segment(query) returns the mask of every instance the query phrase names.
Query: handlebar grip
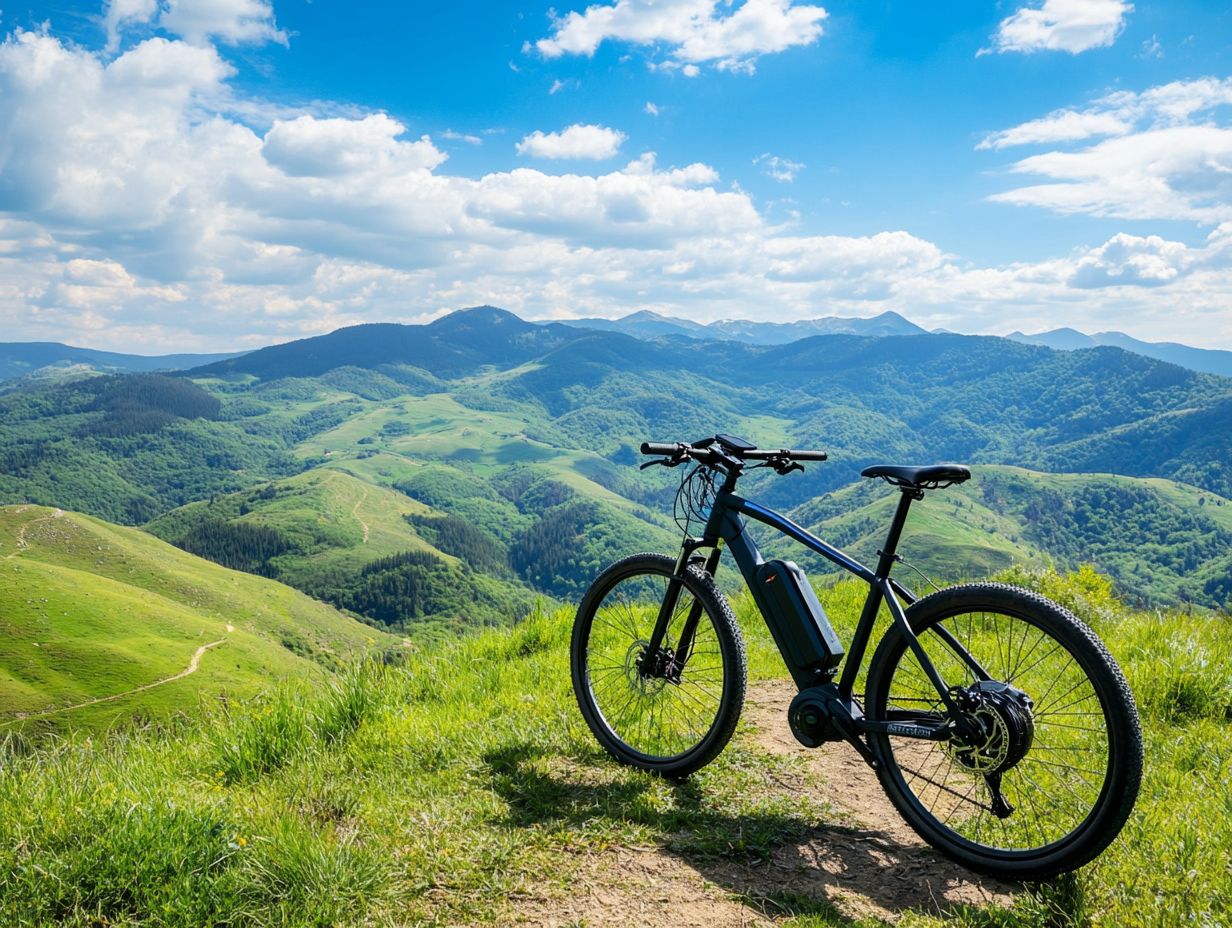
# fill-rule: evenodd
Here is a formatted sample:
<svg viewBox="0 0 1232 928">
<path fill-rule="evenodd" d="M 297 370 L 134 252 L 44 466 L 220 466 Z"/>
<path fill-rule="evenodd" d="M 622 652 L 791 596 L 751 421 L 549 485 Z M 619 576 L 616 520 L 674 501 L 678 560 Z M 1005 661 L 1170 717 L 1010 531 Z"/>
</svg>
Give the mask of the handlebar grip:
<svg viewBox="0 0 1232 928">
<path fill-rule="evenodd" d="M 643 442 L 640 449 L 642 455 L 674 455 L 680 451 L 682 446 L 678 443 L 665 443 Z"/>
<path fill-rule="evenodd" d="M 817 450 L 764 449 L 756 449 L 745 453 L 746 458 L 756 460 L 769 460 L 775 458 L 785 458 L 796 461 L 824 461 L 828 459 L 828 452 Z"/>
</svg>

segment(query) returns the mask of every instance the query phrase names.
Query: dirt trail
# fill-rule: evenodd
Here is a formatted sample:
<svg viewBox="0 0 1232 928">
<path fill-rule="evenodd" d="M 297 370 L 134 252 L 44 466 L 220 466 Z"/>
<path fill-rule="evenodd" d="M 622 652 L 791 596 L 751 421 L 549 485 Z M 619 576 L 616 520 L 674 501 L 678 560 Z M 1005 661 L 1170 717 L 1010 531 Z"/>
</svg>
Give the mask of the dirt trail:
<svg viewBox="0 0 1232 928">
<path fill-rule="evenodd" d="M 96 698 L 73 705 L 27 713 L 16 713 L 14 717 L 19 719 L 36 718 L 70 711 L 98 704 L 117 700 L 134 694 L 152 689 L 184 678 L 196 672 L 203 654 L 211 648 L 225 643 L 227 639 L 223 638 L 200 646 L 194 653 L 187 667 L 174 675 L 115 694 Z"/>
<path fill-rule="evenodd" d="M 368 543 L 370 532 L 369 524 L 359 516 L 358 511 L 368 497 L 368 490 L 365 486 L 362 490 L 361 498 L 356 502 L 351 511 L 351 516 L 357 520 L 360 524 L 362 529 L 362 543 Z M 332 471 L 326 480 L 326 486 L 339 476 L 339 471 Z"/>
<path fill-rule="evenodd" d="M 358 514 L 358 510 L 368 497 L 368 490 L 364 488 L 360 499 L 355 505 L 352 510 L 352 516 L 362 525 L 362 543 L 368 543 L 370 533 L 369 524 L 362 519 Z"/>
<path fill-rule="evenodd" d="M 64 514 L 63 510 L 57 508 L 48 515 L 32 520 L 21 525 L 15 537 L 16 550 L 4 557 L 9 560 L 28 548 L 28 543 L 26 539 L 26 534 L 29 527 L 42 522 L 63 518 Z"/>
<path fill-rule="evenodd" d="M 795 691 L 789 680 L 752 686 L 744 712 L 743 736 L 770 753 L 805 757 L 806 775 L 789 785 L 829 804 L 839 813 L 832 822 L 819 824 L 798 840 L 779 847 L 765 861 L 688 860 L 663 848 L 615 848 L 581 861 L 566 899 L 528 898 L 516 908 L 520 923 L 556 928 L 574 925 L 661 928 L 739 928 L 773 925 L 793 912 L 790 901 L 804 897 L 854 920 L 871 916 L 893 922 L 907 909 L 940 910 L 958 904 L 1012 904 L 1016 886 L 981 877 L 945 859 L 924 844 L 902 820 L 885 797 L 876 778 L 848 745 L 835 743 L 810 751 L 797 744 L 786 723 L 786 710 Z"/>
</svg>

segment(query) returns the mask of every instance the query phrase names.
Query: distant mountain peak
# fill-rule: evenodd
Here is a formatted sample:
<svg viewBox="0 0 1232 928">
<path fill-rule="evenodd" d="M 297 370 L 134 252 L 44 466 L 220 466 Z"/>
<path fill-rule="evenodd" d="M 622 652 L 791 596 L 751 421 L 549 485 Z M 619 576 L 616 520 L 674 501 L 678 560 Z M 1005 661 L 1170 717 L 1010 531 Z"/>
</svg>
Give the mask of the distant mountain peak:
<svg viewBox="0 0 1232 928">
<path fill-rule="evenodd" d="M 702 329 L 705 325 L 689 320 L 668 316 L 649 310 L 640 310 L 614 320 L 619 323 L 634 323 L 647 322 L 664 324 L 664 323 L 689 329 Z"/>
<path fill-rule="evenodd" d="M 827 316 L 789 322 L 770 322 L 728 318 L 705 324 L 665 315 L 648 310 L 641 310 L 617 319 L 581 318 L 561 321 L 566 325 L 610 331 L 616 331 L 639 338 L 659 338 L 667 336 L 680 336 L 763 345 L 778 345 L 817 335 L 836 334 L 872 337 L 928 334 L 924 330 L 895 311 L 886 311 L 874 317 L 853 317 Z"/>
<path fill-rule="evenodd" d="M 451 321 L 456 322 L 478 323 L 498 325 L 510 322 L 527 325 L 519 316 L 505 309 L 484 304 L 484 305 L 460 309 L 439 318 L 429 325 L 445 324 Z"/>
<path fill-rule="evenodd" d="M 1058 350 L 1074 350 L 1104 347 L 1114 347 L 1196 371 L 1232 377 L 1232 351 L 1196 348 L 1173 342 L 1145 342 L 1116 331 L 1101 332 L 1089 335 L 1068 327 L 1063 327 L 1030 335 L 1015 331 L 1005 337 L 1019 343 L 1044 346 Z"/>
</svg>

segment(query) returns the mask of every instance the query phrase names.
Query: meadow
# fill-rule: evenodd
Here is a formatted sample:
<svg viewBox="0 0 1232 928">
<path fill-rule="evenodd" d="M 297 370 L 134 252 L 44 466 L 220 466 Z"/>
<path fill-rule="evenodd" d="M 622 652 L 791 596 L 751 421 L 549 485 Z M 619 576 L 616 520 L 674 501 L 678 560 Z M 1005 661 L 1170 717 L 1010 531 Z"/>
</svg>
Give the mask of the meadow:
<svg viewBox="0 0 1232 928">
<path fill-rule="evenodd" d="M 366 659 L 317 684 L 287 682 L 247 701 L 204 699 L 198 711 L 156 724 L 121 726 L 110 734 L 48 736 L 10 726 L 0 746 L 0 923 L 15 926 L 275 926 L 517 924 L 776 924 L 795 928 L 895 923 L 908 926 L 1117 926 L 1224 925 L 1232 915 L 1232 627 L 1207 615 L 1129 610 L 1114 599 L 1107 581 L 1089 569 L 1067 577 L 1021 570 L 1009 578 L 1038 587 L 1088 619 L 1120 661 L 1137 697 L 1147 736 L 1147 770 L 1139 805 L 1121 837 L 1093 865 L 1049 884 L 991 888 L 986 899 L 950 903 L 932 881 L 939 866 L 931 852 L 896 846 L 892 827 L 854 823 L 841 801 L 850 787 L 812 762 L 816 754 L 767 750 L 764 729 L 785 725 L 757 707 L 784 672 L 748 599 L 735 600 L 750 652 L 751 698 L 735 740 L 715 763 L 682 784 L 619 768 L 599 751 L 578 716 L 567 677 L 569 610 L 534 614 L 515 626 L 417 646 L 400 665 Z M 825 868 L 801 868 L 796 891 L 766 879 L 783 858 L 803 848 L 831 854 L 842 848 L 874 848 L 859 867 L 846 855 L 850 879 L 815 880 Z M 863 590 L 848 581 L 820 592 L 829 614 L 844 631 L 853 624 Z"/>
</svg>

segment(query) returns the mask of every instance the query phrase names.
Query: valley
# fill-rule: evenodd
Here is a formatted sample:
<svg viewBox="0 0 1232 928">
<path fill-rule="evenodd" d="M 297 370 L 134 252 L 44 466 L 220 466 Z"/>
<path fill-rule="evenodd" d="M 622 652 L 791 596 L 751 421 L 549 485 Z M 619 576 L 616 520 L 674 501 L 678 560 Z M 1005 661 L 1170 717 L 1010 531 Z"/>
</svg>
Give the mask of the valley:
<svg viewBox="0 0 1232 928">
<path fill-rule="evenodd" d="M 529 324 L 501 310 L 481 308 L 452 314 L 426 326 L 363 326 L 219 361 L 177 377 L 144 373 L 25 389 L 0 397 L 0 501 L 65 507 L 134 526 L 223 565 L 281 581 L 381 627 L 425 636 L 516 620 L 536 607 L 575 601 L 600 568 L 624 552 L 673 549 L 680 535 L 670 516 L 678 473 L 637 470 L 639 441 L 732 432 L 767 446 L 823 447 L 832 459 L 786 478 L 753 472 L 743 488 L 864 559 L 874 557 L 894 494 L 859 479 L 861 467 L 884 461 L 962 460 L 976 469 L 970 484 L 928 497 L 909 522 L 903 553 L 926 574 L 946 582 L 1009 569 L 1096 565 L 1133 603 L 1225 608 L 1230 597 L 1232 381 L 1110 348 L 1060 352 L 1001 339 L 943 335 L 817 335 L 785 344 L 755 344 Z M 826 565 L 771 545 L 821 575 Z"/>
</svg>

